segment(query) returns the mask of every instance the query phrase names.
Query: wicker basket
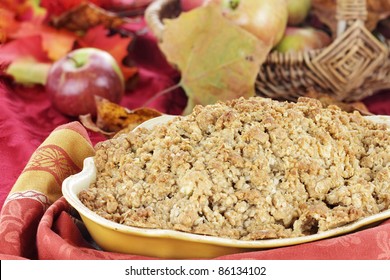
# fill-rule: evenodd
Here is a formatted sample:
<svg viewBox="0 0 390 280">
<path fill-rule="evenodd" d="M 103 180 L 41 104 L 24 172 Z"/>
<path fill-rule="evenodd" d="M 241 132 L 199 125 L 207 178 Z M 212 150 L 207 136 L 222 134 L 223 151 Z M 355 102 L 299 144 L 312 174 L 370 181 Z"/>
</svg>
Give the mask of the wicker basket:
<svg viewBox="0 0 390 280">
<path fill-rule="evenodd" d="M 365 0 L 337 0 L 337 6 L 338 34 L 331 44 L 325 48 L 311 51 L 284 54 L 274 51 L 269 54 L 266 61 L 260 68 L 256 83 L 256 93 L 261 96 L 293 101 L 313 90 L 330 95 L 338 100 L 347 102 L 360 100 L 373 94 L 380 89 L 390 88 L 390 40 L 383 43 L 376 39 L 364 25 L 367 13 Z M 180 0 L 156 0 L 145 10 L 145 18 L 151 30 L 157 38 L 161 40 L 164 29 L 163 18 L 176 18 L 181 13 Z"/>
</svg>

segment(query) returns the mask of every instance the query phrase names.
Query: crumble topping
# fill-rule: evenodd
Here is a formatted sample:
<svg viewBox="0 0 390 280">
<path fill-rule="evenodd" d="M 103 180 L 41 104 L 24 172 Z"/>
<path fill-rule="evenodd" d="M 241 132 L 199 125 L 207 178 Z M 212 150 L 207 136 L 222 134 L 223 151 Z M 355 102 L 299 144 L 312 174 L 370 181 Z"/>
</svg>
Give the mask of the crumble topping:
<svg viewBox="0 0 390 280">
<path fill-rule="evenodd" d="M 295 237 L 313 234 L 341 226 L 390 208 L 390 129 L 384 124 L 376 124 L 362 117 L 358 112 L 347 113 L 334 106 L 323 108 L 318 100 L 307 98 L 300 98 L 297 103 L 283 102 L 257 97 L 246 99 L 242 98 L 227 102 L 195 107 L 192 114 L 172 120 L 151 130 L 141 128 L 100 143 L 96 147 L 95 163 L 97 168 L 97 181 L 79 195 L 80 200 L 90 209 L 105 218 L 126 225 L 147 228 L 172 229 L 185 232 L 245 240 Z"/>
</svg>

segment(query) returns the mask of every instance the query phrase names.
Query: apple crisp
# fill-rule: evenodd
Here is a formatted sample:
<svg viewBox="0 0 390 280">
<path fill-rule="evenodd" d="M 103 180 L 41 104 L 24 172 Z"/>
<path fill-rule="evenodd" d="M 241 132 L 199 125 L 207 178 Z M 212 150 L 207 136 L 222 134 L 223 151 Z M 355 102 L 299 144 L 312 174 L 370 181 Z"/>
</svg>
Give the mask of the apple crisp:
<svg viewBox="0 0 390 280">
<path fill-rule="evenodd" d="M 347 113 L 334 106 L 324 108 L 316 99 L 300 98 L 297 103 L 283 102 L 257 97 L 204 106 L 197 106 L 190 115 L 176 118 L 151 130 L 143 128 L 100 143 L 96 147 L 95 163 L 97 170 L 97 179 L 89 188 L 79 194 L 80 200 L 90 209 L 105 218 L 121 224 L 145 228 L 171 229 L 192 233 L 244 240 L 253 240 L 304 236 L 339 227 L 390 208 L 390 129 L 384 124 L 376 124 L 362 117 L 358 112 Z"/>
</svg>

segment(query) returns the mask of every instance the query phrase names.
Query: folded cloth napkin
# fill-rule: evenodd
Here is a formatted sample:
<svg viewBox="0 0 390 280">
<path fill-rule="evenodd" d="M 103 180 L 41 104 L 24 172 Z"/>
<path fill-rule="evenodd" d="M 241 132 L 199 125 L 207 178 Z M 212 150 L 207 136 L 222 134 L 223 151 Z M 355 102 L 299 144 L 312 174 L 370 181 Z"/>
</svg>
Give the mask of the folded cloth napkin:
<svg viewBox="0 0 390 280">
<path fill-rule="evenodd" d="M 73 214 L 71 208 L 61 195 L 61 184 L 64 178 L 79 171 L 82 167 L 84 158 L 94 154 L 93 144 L 102 139 L 94 135 L 88 134 L 80 123 L 71 121 L 55 111 L 42 88 L 8 88 L 0 83 L 0 161 L 0 169 L 4 174 L 0 186 L 0 259 L 150 259 L 145 257 L 99 251 L 90 240 L 81 222 Z M 340 237 L 289 247 L 219 257 L 221 259 L 390 259 L 390 221 L 386 221 L 378 226 Z M 130 56 L 139 68 L 140 72 L 137 88 L 127 93 L 120 104 L 131 109 L 141 106 L 158 92 L 178 82 L 179 76 L 166 61 L 160 51 L 153 36 L 148 33 L 139 35 L 134 43 Z M 179 114 L 185 105 L 186 97 L 182 91 L 176 91 L 155 100 L 150 106 L 164 113 Z M 390 89 L 366 99 L 365 103 L 372 113 L 390 115 Z M 145 26 L 144 21 L 126 25 L 128 30 L 140 30 Z M 7 199 L 2 205 L 6 195 Z"/>
<path fill-rule="evenodd" d="M 47 209 L 62 196 L 61 189 L 62 181 L 68 176 L 78 172 L 82 169 L 84 158 L 94 154 L 94 150 L 85 130 L 78 122 L 72 122 L 68 124 L 60 126 L 53 131 L 50 135 L 38 148 L 33 154 L 11 190 L 3 206 L 0 217 L 0 251 L 5 258 L 7 254 L 11 258 L 16 257 L 33 258 L 37 258 L 37 229 L 40 222 Z"/>
<path fill-rule="evenodd" d="M 94 154 L 94 150 L 87 133 L 83 126 L 78 122 L 70 122 L 55 129 L 33 154 L 8 196 L 0 214 L 0 259 L 137 259 L 152 259 L 148 257 L 101 251 L 91 241 L 81 221 L 72 214 L 72 208 L 62 196 L 61 191 L 61 183 L 68 176 L 80 171 L 85 158 Z M 338 237 L 289 247 L 250 252 L 219 257 L 218 259 L 380 259 L 390 259 L 390 219 L 374 227 Z"/>
</svg>

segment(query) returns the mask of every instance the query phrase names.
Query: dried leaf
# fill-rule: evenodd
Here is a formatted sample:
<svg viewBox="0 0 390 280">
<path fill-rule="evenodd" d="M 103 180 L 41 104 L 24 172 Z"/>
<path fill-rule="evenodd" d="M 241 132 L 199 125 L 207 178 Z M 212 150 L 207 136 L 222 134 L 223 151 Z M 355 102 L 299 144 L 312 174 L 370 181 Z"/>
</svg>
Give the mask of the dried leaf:
<svg viewBox="0 0 390 280">
<path fill-rule="evenodd" d="M 375 27 L 377 22 L 390 16 L 390 0 L 367 0 L 368 18 L 372 17 L 373 19 L 372 26 Z"/>
<path fill-rule="evenodd" d="M 390 11 L 390 1 L 388 0 L 367 0 L 368 4 L 367 5 L 369 10 L 374 12 L 381 13 L 385 13 Z"/>
<path fill-rule="evenodd" d="M 165 29 L 160 47 L 170 63 L 176 65 L 181 72 L 181 85 L 184 89 L 188 97 L 188 102 L 183 114 L 189 114 L 196 104 L 208 105 L 220 100 L 228 100 L 242 96 L 247 97 L 254 95 L 254 85 L 260 66 L 264 62 L 271 47 L 223 17 L 215 5 L 208 5 L 182 14 L 178 18 L 165 21 Z"/>
<path fill-rule="evenodd" d="M 143 14 L 144 10 L 153 0 L 92 0 L 87 1 L 92 3 L 104 9 L 111 11 L 116 11 L 117 15 L 126 16 L 137 16 Z M 75 8 L 86 1 L 84 0 L 58 0 L 54 1 L 50 0 L 40 0 L 40 5 L 46 9 L 51 17 L 55 16 L 59 16 L 64 13 L 70 10 Z"/>
<path fill-rule="evenodd" d="M 79 118 L 80 122 L 82 123 L 84 127 L 94 132 L 96 132 L 108 137 L 112 137 L 117 132 L 112 132 L 106 131 L 100 128 L 94 121 L 91 114 L 88 114 L 84 115 L 80 115 Z"/>
<path fill-rule="evenodd" d="M 93 121 L 91 115 L 80 116 L 80 120 L 85 127 L 95 132 L 97 132 L 107 136 L 112 136 L 120 132 L 129 131 L 135 128 L 135 127 L 148 120 L 162 115 L 162 113 L 150 108 L 140 108 L 132 110 L 127 108 L 111 102 L 104 98 L 96 96 L 97 114 L 96 122 Z"/>
<path fill-rule="evenodd" d="M 366 105 L 362 102 L 354 102 L 349 105 L 352 107 L 351 113 L 354 110 L 358 111 L 363 115 L 369 116 L 370 115 L 375 115 L 369 111 Z"/>
<path fill-rule="evenodd" d="M 99 97 L 96 98 L 97 110 L 97 120 L 96 122 L 98 126 L 107 131 L 114 131 L 116 132 L 120 130 L 130 126 L 134 127 L 147 120 L 162 115 L 161 113 L 153 109 L 145 108 L 139 108 L 134 110 L 130 110 L 115 103 L 110 102 L 106 99 Z"/>
<path fill-rule="evenodd" d="M 72 9 L 77 7 L 84 2 L 87 2 L 84 0 L 55 0 L 57 1 L 49 0 L 40 0 L 40 6 L 46 9 L 48 14 L 49 18 L 56 16 L 60 16 L 60 15 L 65 13 Z M 104 0 L 88 0 L 88 2 L 90 2 L 98 6 L 101 6 L 102 2 L 107 2 Z"/>
<path fill-rule="evenodd" d="M 335 105 L 341 109 L 341 110 L 352 113 L 354 111 L 358 111 L 363 115 L 372 115 L 372 114 L 368 109 L 363 102 L 358 102 L 348 103 L 340 101 L 328 94 L 322 93 L 320 93 L 312 89 L 304 96 L 307 97 L 314 98 L 320 101 L 324 107 L 327 107 L 331 105 Z"/>
<path fill-rule="evenodd" d="M 125 23 L 131 22 L 126 18 L 117 16 L 116 14 L 103 9 L 96 5 L 92 3 L 88 2 L 84 2 L 79 5 L 65 12 L 57 17 L 52 17 L 51 22 L 55 27 L 60 28 L 64 28 L 73 31 L 86 31 L 91 28 L 102 24 L 105 28 L 117 28 Z"/>
</svg>

